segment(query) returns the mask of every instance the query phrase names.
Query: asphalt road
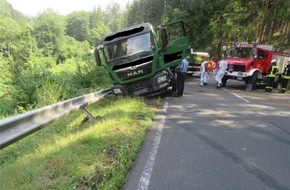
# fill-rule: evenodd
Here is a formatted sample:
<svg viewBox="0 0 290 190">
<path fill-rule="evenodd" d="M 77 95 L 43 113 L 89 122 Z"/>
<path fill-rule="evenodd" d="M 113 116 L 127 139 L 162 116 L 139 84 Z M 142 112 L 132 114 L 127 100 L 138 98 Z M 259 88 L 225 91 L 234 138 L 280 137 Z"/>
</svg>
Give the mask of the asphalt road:
<svg viewBox="0 0 290 190">
<path fill-rule="evenodd" d="M 217 90 L 212 79 L 207 87 L 199 87 L 197 79 L 187 79 L 184 97 L 168 97 L 158 115 L 147 137 L 124 186 L 124 190 L 214 190 L 290 190 L 290 95 L 282 94 L 275 92 L 268 94 L 261 90 L 246 93 L 244 83 L 235 81 L 228 81 L 227 87 Z"/>
</svg>

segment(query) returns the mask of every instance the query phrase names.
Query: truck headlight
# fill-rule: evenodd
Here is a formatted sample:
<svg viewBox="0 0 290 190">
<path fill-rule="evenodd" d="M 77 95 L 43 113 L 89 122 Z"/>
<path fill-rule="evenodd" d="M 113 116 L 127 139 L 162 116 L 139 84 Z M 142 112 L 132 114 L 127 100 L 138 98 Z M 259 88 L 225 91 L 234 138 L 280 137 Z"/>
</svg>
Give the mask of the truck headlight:
<svg viewBox="0 0 290 190">
<path fill-rule="evenodd" d="M 160 83 L 166 82 L 167 80 L 167 79 L 166 75 L 165 75 L 158 77 L 158 78 L 157 82 Z"/>
<path fill-rule="evenodd" d="M 114 89 L 113 90 L 114 94 L 122 94 L 122 93 L 121 89 L 117 88 L 116 88 Z"/>
</svg>

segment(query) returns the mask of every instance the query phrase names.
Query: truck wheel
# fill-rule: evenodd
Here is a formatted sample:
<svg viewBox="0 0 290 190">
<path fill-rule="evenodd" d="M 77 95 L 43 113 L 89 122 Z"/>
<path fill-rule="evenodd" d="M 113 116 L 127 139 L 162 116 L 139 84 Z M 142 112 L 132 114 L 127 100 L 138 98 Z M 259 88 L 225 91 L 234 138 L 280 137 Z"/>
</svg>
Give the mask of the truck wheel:
<svg viewBox="0 0 290 190">
<path fill-rule="evenodd" d="M 256 85 L 258 73 L 256 72 L 254 72 L 249 81 L 246 87 L 247 92 L 248 91 L 252 91 L 256 89 Z"/>
<path fill-rule="evenodd" d="M 175 93 L 177 89 L 177 82 L 175 78 L 173 78 L 171 82 L 172 89 L 172 93 Z"/>
<path fill-rule="evenodd" d="M 174 94 L 176 92 L 177 88 L 177 79 L 171 71 L 169 70 L 170 84 L 170 85 L 172 88 L 171 93 Z"/>
<path fill-rule="evenodd" d="M 250 80 L 250 77 L 246 77 L 245 80 L 245 84 L 248 85 Z"/>
</svg>

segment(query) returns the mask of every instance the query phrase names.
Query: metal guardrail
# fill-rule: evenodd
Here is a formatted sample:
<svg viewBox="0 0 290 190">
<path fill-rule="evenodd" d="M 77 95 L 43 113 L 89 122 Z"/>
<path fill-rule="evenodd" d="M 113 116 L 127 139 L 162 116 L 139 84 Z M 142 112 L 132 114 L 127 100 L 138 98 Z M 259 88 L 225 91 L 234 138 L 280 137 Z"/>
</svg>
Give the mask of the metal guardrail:
<svg viewBox="0 0 290 190">
<path fill-rule="evenodd" d="M 86 115 L 91 119 L 93 118 L 91 114 L 85 109 L 85 105 L 86 106 L 97 101 L 105 96 L 110 93 L 111 93 L 111 89 L 104 90 L 82 96 L 78 97 L 68 100 L 60 102 L 34 110 L 0 121 L 0 150 L 7 146 L 43 128 L 49 124 L 71 113 L 82 108 Z"/>
</svg>

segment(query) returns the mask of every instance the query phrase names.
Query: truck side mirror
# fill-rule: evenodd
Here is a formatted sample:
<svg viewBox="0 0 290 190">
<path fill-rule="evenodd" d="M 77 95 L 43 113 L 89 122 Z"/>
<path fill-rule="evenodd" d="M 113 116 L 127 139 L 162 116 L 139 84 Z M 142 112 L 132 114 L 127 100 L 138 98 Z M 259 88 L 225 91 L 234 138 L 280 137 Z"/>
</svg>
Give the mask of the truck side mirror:
<svg viewBox="0 0 290 190">
<path fill-rule="evenodd" d="M 98 66 L 101 66 L 102 65 L 101 62 L 99 51 L 101 51 L 102 48 L 103 50 L 103 45 L 99 45 L 96 49 L 95 47 L 94 53 L 96 62 Z"/>
<path fill-rule="evenodd" d="M 162 49 L 164 49 L 168 44 L 168 39 L 166 31 L 164 27 L 158 27 L 159 33 L 159 37 L 161 40 L 162 45 Z"/>
</svg>

